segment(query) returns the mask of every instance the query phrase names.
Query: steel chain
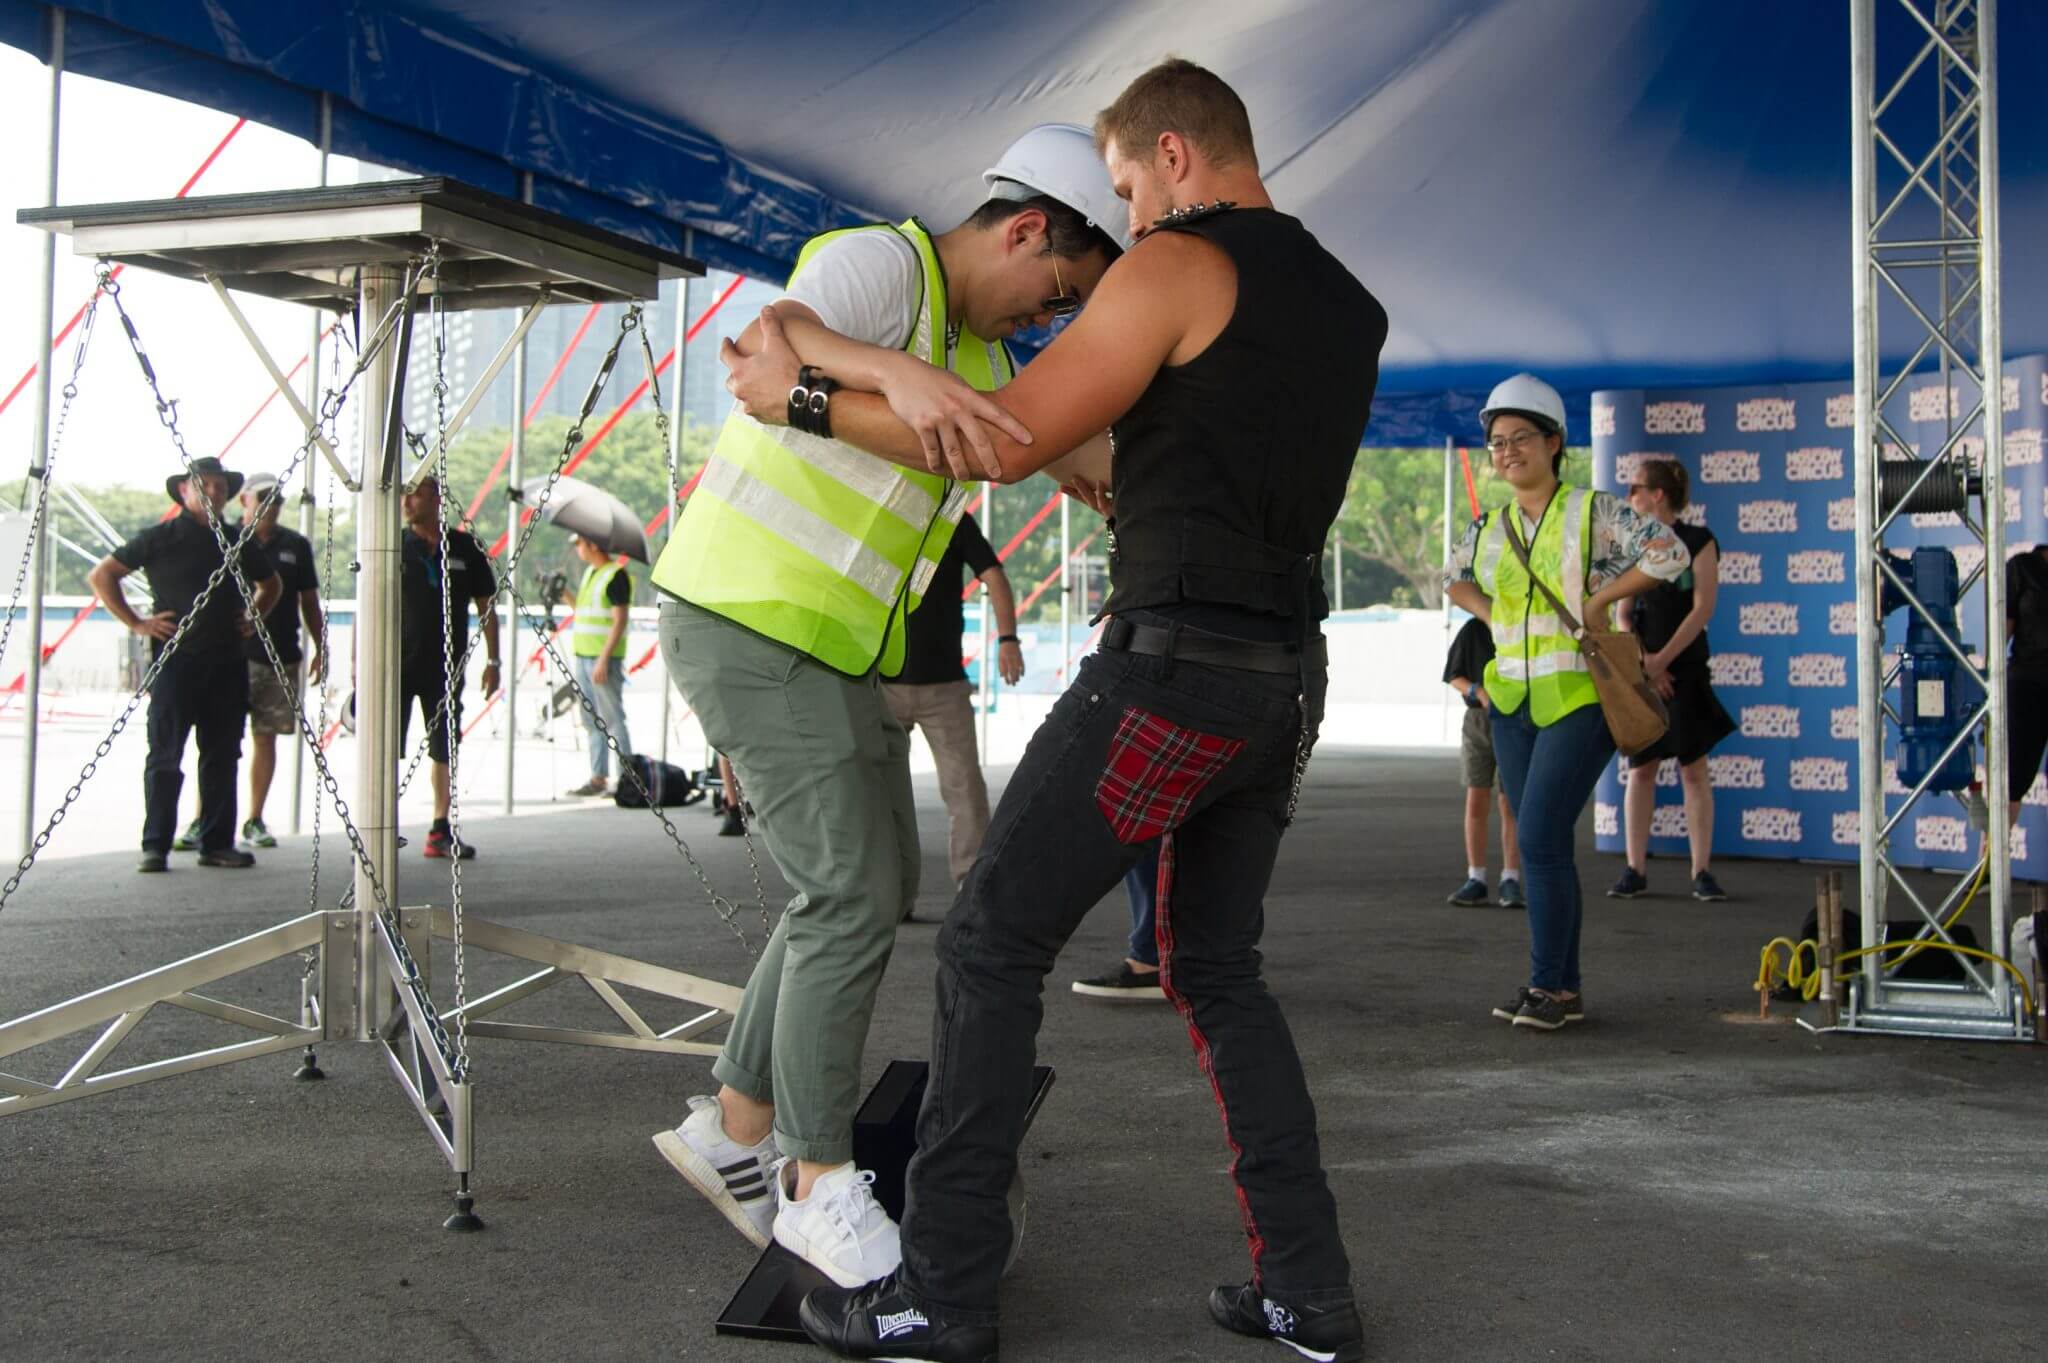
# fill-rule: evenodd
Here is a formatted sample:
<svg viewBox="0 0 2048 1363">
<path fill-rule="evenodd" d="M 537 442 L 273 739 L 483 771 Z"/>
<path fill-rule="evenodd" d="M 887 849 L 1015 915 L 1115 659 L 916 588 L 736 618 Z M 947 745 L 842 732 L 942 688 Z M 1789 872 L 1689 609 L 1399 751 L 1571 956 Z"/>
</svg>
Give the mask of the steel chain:
<svg viewBox="0 0 2048 1363">
<path fill-rule="evenodd" d="M 441 617 L 441 658 L 445 672 L 440 711 L 445 714 L 448 779 L 448 816 L 452 938 L 456 991 L 455 1061 L 450 1072 L 457 1083 L 467 1082 L 469 1067 L 466 1021 L 467 1005 L 465 919 L 461 868 L 464 848 L 461 837 L 459 766 L 460 735 L 456 732 L 457 712 L 454 701 L 460 683 L 454 671 L 453 616 L 454 604 L 450 570 L 450 543 L 446 360 L 447 344 L 445 303 L 440 288 L 441 242 L 431 239 L 424 266 L 424 277 L 430 288 L 429 313 L 434 359 L 432 385 L 436 417 L 433 476 L 437 479 L 437 539 Z"/>
<path fill-rule="evenodd" d="M 737 920 L 739 905 L 717 893 L 707 873 L 694 856 L 676 826 L 653 797 L 637 769 L 632 766 L 591 699 L 566 666 L 544 624 L 536 618 L 515 587 L 511 588 L 517 613 L 525 617 L 553 664 L 569 676 L 572 689 L 611 753 L 618 759 L 622 777 L 631 781 L 695 875 L 714 910 L 752 958 L 760 955 Z M 772 929 L 754 846 L 749 836 L 746 843 L 764 930 L 763 950 Z"/>
<path fill-rule="evenodd" d="M 97 770 L 180 644 L 224 580 L 232 574 L 245 602 L 253 604 L 256 595 L 239 568 L 239 540 L 231 546 L 209 501 L 207 521 L 223 557 L 152 663 L 111 727 L 0 890 L 0 910 L 7 903 Z M 99 292 L 112 301 L 155 402 L 158 416 L 189 474 L 194 462 L 177 423 L 176 404 L 164 397 L 153 366 L 122 300 L 107 260 L 98 264 Z M 298 716 L 302 736 L 309 744 L 325 790 L 333 801 L 359 863 L 369 880 L 380 908 L 389 914 L 385 893 L 326 758 L 302 708 Z M 367 368 L 376 351 L 362 352 L 344 385 L 328 394 L 280 480 L 282 486 L 316 447 L 318 436 L 333 428 L 353 384 Z M 283 668 L 264 622 L 257 616 L 253 624 L 274 670 L 283 678 Z M 399 306 L 411 297 L 410 285 Z"/>
<path fill-rule="evenodd" d="M 78 381 L 93 333 L 101 292 L 96 288 L 82 321 L 80 335 L 75 347 L 70 377 L 61 390 L 63 401 L 45 451 L 36 451 L 35 456 L 43 456 L 40 470 L 30 469 L 30 479 L 42 482 L 43 490 L 29 524 L 26 543 L 4 623 L 0 625 L 0 663 L 4 663 L 16 616 L 21 607 L 24 588 L 41 541 L 41 533 L 49 516 L 49 489 L 56 461 L 73 403 L 78 393 Z M 39 698 L 31 698 L 31 704 L 39 703 Z M 25 481 L 24 494 L 29 489 Z"/>
</svg>

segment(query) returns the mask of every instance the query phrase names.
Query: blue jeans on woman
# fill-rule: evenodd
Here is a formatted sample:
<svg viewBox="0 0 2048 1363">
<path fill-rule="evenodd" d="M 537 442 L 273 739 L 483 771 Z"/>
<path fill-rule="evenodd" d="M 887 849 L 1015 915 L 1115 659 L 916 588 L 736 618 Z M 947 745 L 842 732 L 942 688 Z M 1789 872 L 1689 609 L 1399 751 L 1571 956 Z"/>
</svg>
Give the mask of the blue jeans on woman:
<svg viewBox="0 0 2048 1363">
<path fill-rule="evenodd" d="M 1576 994 L 1580 988 L 1579 948 L 1584 897 L 1575 862 L 1576 826 L 1615 747 L 1598 703 L 1572 711 L 1545 727 L 1535 724 L 1526 703 L 1515 713 L 1492 712 L 1494 747 L 1503 787 L 1516 816 L 1532 945 L 1530 987 L 1552 993 Z"/>
</svg>

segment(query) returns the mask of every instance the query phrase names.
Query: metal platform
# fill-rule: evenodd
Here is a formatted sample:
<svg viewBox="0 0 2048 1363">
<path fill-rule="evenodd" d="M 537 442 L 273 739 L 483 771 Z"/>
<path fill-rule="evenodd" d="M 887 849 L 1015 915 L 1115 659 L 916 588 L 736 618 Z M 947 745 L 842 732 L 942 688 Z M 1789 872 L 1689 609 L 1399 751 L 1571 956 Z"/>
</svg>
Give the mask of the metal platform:
<svg viewBox="0 0 2048 1363">
<path fill-rule="evenodd" d="M 554 301 L 624 302 L 655 297 L 660 280 L 704 274 L 700 262 L 438 176 L 339 187 L 30 209 L 17 213 L 19 223 L 70 235 L 77 255 L 110 259 L 193 281 L 217 276 L 235 289 L 340 312 L 357 306 L 359 270 L 367 265 L 399 266 L 424 254 L 430 241 L 440 242 L 443 256 L 438 292 L 446 309 L 524 306 L 545 283 Z"/>
</svg>

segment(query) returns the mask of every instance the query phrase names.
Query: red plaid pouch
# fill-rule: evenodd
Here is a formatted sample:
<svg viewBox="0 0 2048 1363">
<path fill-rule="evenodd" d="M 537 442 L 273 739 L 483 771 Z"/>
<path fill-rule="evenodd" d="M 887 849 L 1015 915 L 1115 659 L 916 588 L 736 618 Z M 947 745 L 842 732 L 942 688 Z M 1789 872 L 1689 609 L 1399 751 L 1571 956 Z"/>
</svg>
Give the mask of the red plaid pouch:
<svg viewBox="0 0 2048 1363">
<path fill-rule="evenodd" d="M 1244 747 L 1244 740 L 1218 737 L 1187 729 L 1133 707 L 1125 709 L 1095 791 L 1097 806 L 1118 840 L 1128 845 L 1144 843 L 1174 829 L 1185 820 L 1201 792 Z"/>
</svg>

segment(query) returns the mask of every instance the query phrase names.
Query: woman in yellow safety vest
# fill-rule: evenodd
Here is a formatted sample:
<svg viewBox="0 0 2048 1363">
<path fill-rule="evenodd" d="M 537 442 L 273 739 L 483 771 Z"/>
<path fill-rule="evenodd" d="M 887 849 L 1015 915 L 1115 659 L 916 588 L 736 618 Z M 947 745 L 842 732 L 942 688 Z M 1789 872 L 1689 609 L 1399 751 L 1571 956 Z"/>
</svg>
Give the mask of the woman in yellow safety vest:
<svg viewBox="0 0 2048 1363">
<path fill-rule="evenodd" d="M 1532 945 L 1530 982 L 1492 1015 L 1517 1026 L 1553 1031 L 1586 1015 L 1578 965 L 1583 893 L 1574 859 L 1575 827 L 1614 748 L 1573 624 L 1560 619 L 1544 592 L 1532 585 L 1531 572 L 1582 622 L 1610 629 L 1612 606 L 1682 574 L 1690 559 L 1671 528 L 1636 513 L 1621 498 L 1561 482 L 1567 424 L 1562 400 L 1552 386 L 1526 373 L 1497 385 L 1481 414 L 1494 470 L 1512 489 L 1511 498 L 1471 523 L 1445 570 L 1445 589 L 1451 601 L 1489 623 L 1497 655 L 1484 674 L 1496 754 L 1503 785 L 1517 817 Z M 1511 540 L 1511 529 L 1527 556 L 1528 568 Z"/>
</svg>

